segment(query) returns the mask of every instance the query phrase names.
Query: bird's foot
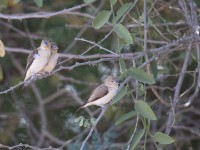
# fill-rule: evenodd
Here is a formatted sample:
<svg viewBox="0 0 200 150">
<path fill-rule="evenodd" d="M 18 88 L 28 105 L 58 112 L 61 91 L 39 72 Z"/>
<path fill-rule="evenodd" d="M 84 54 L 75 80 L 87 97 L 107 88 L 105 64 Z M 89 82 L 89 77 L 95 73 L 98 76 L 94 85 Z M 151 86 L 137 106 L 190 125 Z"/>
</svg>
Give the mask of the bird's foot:
<svg viewBox="0 0 200 150">
<path fill-rule="evenodd" d="M 103 112 L 104 109 L 105 111 L 105 106 L 100 106 Z"/>
<path fill-rule="evenodd" d="M 44 75 L 45 78 L 51 73 L 49 72 L 45 72 Z"/>
<path fill-rule="evenodd" d="M 38 78 L 41 79 L 44 77 L 46 77 L 44 72 L 40 72 L 38 73 L 37 74 Z"/>
<path fill-rule="evenodd" d="M 29 81 L 29 82 L 32 81 L 36 80 L 36 76 L 37 77 L 35 73 L 33 74 L 32 75 Z"/>
</svg>

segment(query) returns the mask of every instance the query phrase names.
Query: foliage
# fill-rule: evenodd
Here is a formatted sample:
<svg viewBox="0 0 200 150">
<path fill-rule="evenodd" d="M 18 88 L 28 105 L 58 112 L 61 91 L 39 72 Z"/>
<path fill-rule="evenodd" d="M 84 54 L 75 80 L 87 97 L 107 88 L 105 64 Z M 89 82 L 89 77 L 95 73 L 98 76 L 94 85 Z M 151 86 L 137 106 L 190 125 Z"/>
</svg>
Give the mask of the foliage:
<svg viewBox="0 0 200 150">
<path fill-rule="evenodd" d="M 18 148 L 35 149 L 52 147 L 52 149 L 67 149 L 74 150 L 79 149 L 85 140 L 84 149 L 161 149 L 165 150 L 178 149 L 200 149 L 199 116 L 199 98 L 200 77 L 199 16 L 200 2 L 196 0 L 165 1 L 135 0 L 99 0 L 75 0 L 35 0 L 31 1 L 19 0 L 0 0 L 0 128 L 0 149 L 7 149 Z M 42 39 L 48 39 L 58 44 L 59 60 L 55 69 L 45 77 L 32 82 L 20 92 L 19 88 L 24 75 L 28 54 L 38 47 Z M 120 88 L 108 107 L 103 108 L 100 115 L 101 108 L 92 106 L 76 111 L 87 99 L 93 89 L 103 81 L 109 75 L 114 75 L 120 84 Z"/>
</svg>

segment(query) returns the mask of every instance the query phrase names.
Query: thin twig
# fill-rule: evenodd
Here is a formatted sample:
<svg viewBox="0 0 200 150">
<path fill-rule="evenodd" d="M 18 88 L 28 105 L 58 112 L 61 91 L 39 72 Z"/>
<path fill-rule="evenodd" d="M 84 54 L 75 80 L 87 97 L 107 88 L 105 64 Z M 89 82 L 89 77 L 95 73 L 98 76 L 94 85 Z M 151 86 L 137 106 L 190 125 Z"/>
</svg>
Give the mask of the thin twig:
<svg viewBox="0 0 200 150">
<path fill-rule="evenodd" d="M 94 42 L 81 38 L 75 38 L 75 40 L 82 41 L 92 44 L 100 48 L 101 49 L 106 51 L 115 55 L 119 55 L 117 53 L 113 52 L 110 50 L 106 48 L 105 48 L 98 44 Z"/>
<path fill-rule="evenodd" d="M 130 148 L 131 142 L 133 139 L 137 130 L 137 128 L 139 120 L 139 116 L 137 116 L 134 130 L 132 135 L 131 136 L 131 137 L 128 142 L 127 150 L 131 149 Z"/>
<path fill-rule="evenodd" d="M 75 10 L 80 9 L 84 7 L 89 6 L 91 3 L 83 3 L 85 4 L 78 5 L 71 8 L 66 9 L 55 12 L 38 12 L 34 13 L 22 14 L 13 14 L 15 15 L 4 14 L 0 13 L 0 18 L 4 19 L 13 20 L 19 20 L 31 18 L 48 18 L 59 15 L 67 14 L 67 13 Z M 92 3 L 95 2 L 96 1 L 92 1 Z"/>
<path fill-rule="evenodd" d="M 83 142 L 82 142 L 80 150 L 83 150 L 86 143 L 90 137 L 91 137 L 95 127 L 96 127 L 97 124 L 100 120 L 104 114 L 107 109 L 108 109 L 108 105 L 106 105 L 103 109 L 102 107 L 102 111 L 98 118 L 97 118 L 95 122 L 91 128 L 87 136 Z"/>
<path fill-rule="evenodd" d="M 175 90 L 176 88 L 174 96 L 172 103 L 171 111 L 169 113 L 167 124 L 166 128 L 165 133 L 169 134 L 173 125 L 174 119 L 175 121 L 175 115 L 174 117 L 175 107 L 176 105 L 179 100 L 179 96 L 182 85 L 186 70 L 187 70 L 188 62 L 189 60 L 192 47 L 192 43 L 191 42 L 188 48 L 188 52 L 187 50 L 185 58 L 181 72 L 181 76 L 180 74 Z"/>
</svg>

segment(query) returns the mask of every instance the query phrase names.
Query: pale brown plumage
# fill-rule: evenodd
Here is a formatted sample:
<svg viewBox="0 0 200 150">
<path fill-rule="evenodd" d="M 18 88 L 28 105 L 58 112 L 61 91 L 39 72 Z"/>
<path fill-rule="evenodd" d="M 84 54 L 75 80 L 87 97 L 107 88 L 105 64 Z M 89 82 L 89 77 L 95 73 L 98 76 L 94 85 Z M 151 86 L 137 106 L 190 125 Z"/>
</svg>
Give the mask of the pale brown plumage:
<svg viewBox="0 0 200 150">
<path fill-rule="evenodd" d="M 87 103 L 90 102 L 94 101 L 106 95 L 109 91 L 108 92 L 108 87 L 103 84 L 100 85 L 96 88 L 94 89 L 90 95 L 88 100 Z"/>
<path fill-rule="evenodd" d="M 112 76 L 110 76 L 106 78 L 104 83 L 100 85 L 96 88 L 93 90 L 86 103 L 77 110 L 77 111 L 81 109 L 82 108 L 92 105 L 95 105 L 103 107 L 106 104 L 112 100 L 112 99 L 116 94 L 118 87 L 118 83 L 114 80 Z"/>
<path fill-rule="evenodd" d="M 52 71 L 55 67 L 57 63 L 58 56 L 57 49 L 58 51 L 58 47 L 56 43 L 52 42 L 51 43 L 51 54 L 48 62 L 44 68 L 42 69 L 40 73 L 43 74 L 49 73 L 52 72 Z"/>
<path fill-rule="evenodd" d="M 28 56 L 27 61 L 26 69 L 25 70 L 24 81 L 27 81 L 28 80 L 39 73 L 42 69 L 48 62 L 51 52 L 50 50 L 51 46 L 51 43 L 47 40 L 42 40 L 40 47 L 35 50 Z M 23 89 L 23 88 L 27 83 L 25 84 L 23 84 L 18 88 L 22 89 Z"/>
<path fill-rule="evenodd" d="M 25 71 L 25 76 L 24 81 L 28 80 L 29 79 L 34 75 L 35 75 L 41 71 L 46 65 L 48 62 L 49 58 L 51 54 L 51 50 L 50 52 L 51 47 L 51 43 L 47 40 L 42 40 L 40 47 L 35 50 L 29 55 L 27 59 L 27 63 Z"/>
<path fill-rule="evenodd" d="M 38 54 L 38 48 L 36 49 L 31 53 L 29 55 L 27 59 L 27 64 L 25 69 L 25 73 L 24 76 L 25 76 L 27 71 L 33 62 L 35 58 Z"/>
</svg>

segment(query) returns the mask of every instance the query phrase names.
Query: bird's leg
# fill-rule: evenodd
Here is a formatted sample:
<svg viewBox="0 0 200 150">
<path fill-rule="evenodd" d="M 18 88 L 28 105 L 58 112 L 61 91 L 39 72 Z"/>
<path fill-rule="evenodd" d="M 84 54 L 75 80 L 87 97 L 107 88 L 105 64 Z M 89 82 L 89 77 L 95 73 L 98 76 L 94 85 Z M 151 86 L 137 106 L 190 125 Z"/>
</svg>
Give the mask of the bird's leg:
<svg viewBox="0 0 200 150">
<path fill-rule="evenodd" d="M 30 85 L 31 79 L 31 78 L 29 78 L 29 79 L 25 81 L 24 86 L 25 88 L 29 83 Z"/>
<path fill-rule="evenodd" d="M 37 73 L 39 79 L 43 78 L 44 77 L 44 73 L 42 72 L 38 72 L 40 73 Z"/>
<path fill-rule="evenodd" d="M 46 77 L 51 73 L 49 72 L 45 72 L 44 75 Z"/>
<path fill-rule="evenodd" d="M 35 73 L 34 73 L 33 78 L 34 82 L 37 78 L 37 74 Z"/>
<path fill-rule="evenodd" d="M 105 106 L 100 106 L 103 112 L 104 109 L 105 111 Z"/>
</svg>

